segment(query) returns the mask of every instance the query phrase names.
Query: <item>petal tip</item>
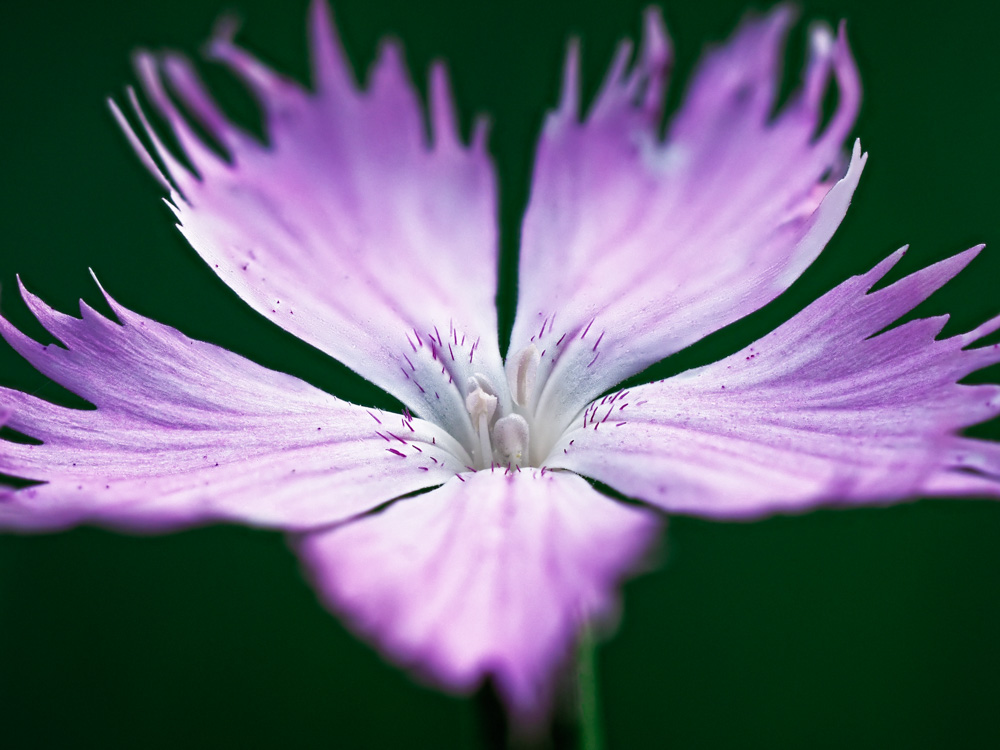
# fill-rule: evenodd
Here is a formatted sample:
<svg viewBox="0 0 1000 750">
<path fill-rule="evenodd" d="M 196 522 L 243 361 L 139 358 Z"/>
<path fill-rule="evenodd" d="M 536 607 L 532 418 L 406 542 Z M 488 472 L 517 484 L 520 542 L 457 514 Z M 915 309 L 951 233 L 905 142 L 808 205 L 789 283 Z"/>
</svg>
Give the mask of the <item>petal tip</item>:
<svg viewBox="0 0 1000 750">
<path fill-rule="evenodd" d="M 212 30 L 211 41 L 228 45 L 232 45 L 243 24 L 243 20 L 241 16 L 234 12 L 230 11 L 222 14 L 215 23 Z"/>
<path fill-rule="evenodd" d="M 123 309 L 103 286 L 92 267 L 88 267 L 88 271 L 90 274 L 92 279 L 100 292 L 117 316 Z"/>
<path fill-rule="evenodd" d="M 578 37 L 574 36 L 568 40 L 564 65 L 562 87 L 558 112 L 559 117 L 575 120 L 579 118 L 580 99 L 580 41 Z"/>
<path fill-rule="evenodd" d="M 481 153 L 485 152 L 488 146 L 489 137 L 492 130 L 493 122 L 492 118 L 487 114 L 478 114 L 474 121 L 472 135 L 470 142 L 472 149 Z"/>
</svg>

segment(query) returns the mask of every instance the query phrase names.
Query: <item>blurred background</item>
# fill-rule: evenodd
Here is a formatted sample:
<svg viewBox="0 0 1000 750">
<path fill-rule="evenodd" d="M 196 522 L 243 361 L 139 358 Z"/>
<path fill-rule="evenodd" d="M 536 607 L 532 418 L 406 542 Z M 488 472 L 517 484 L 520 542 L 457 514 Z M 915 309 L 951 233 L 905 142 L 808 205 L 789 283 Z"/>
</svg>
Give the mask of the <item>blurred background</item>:
<svg viewBox="0 0 1000 750">
<path fill-rule="evenodd" d="M 829 511 L 740 525 L 673 518 L 659 569 L 627 585 L 620 632 L 598 653 L 605 726 L 609 747 L 732 748 L 962 748 L 1000 746 L 1000 504 L 937 500 L 884 509 Z M 11 748 L 423 747 L 474 748 L 480 740 L 474 704 L 423 689 L 380 659 L 319 607 L 280 534 L 218 526 L 163 537 L 133 538 L 87 528 L 53 536 L 0 537 L 0 745 Z M 59 310 L 75 311 L 79 296 L 104 310 L 87 268 L 127 307 L 361 403 L 392 406 L 376 389 L 253 313 L 208 270 L 176 231 L 157 188 L 130 153 L 103 103 L 134 80 L 128 57 L 139 46 L 179 48 L 195 56 L 222 11 L 235 10 L 245 19 L 241 40 L 281 70 L 305 79 L 304 1 L 93 0 L 7 5 L 0 28 L 0 276 L 2 313 L 36 338 L 47 338 L 16 295 L 15 273 Z M 871 157 L 847 219 L 819 261 L 779 301 L 655 369 L 657 376 L 713 360 L 751 342 L 847 276 L 863 271 L 905 242 L 913 247 L 892 278 L 980 242 L 993 243 L 965 274 L 918 309 L 919 314 L 954 313 L 947 332 L 965 331 L 1000 310 L 1000 217 L 997 213 L 1000 6 L 969 0 L 934 3 L 804 2 L 789 44 L 786 91 L 798 80 L 809 22 L 846 20 L 866 90 L 857 132 Z M 478 111 L 493 117 L 492 148 L 499 168 L 505 267 L 500 316 L 509 327 L 514 312 L 513 260 L 540 118 L 556 97 L 565 40 L 573 33 L 584 39 L 585 90 L 594 93 L 617 40 L 638 34 L 642 1 L 351 0 L 333 5 L 355 68 L 366 70 L 383 35 L 400 37 L 421 85 L 431 59 L 448 61 L 465 126 Z M 667 4 L 664 11 L 678 54 L 670 105 L 676 107 L 700 50 L 727 37 L 748 7 L 737 1 Z M 64 404 L 80 404 L 2 347 L 2 382 Z M 258 117 L 248 97 L 207 65 L 204 70 L 236 117 L 252 125 Z M 972 433 L 1000 438 L 1000 429 L 986 425 Z"/>
</svg>

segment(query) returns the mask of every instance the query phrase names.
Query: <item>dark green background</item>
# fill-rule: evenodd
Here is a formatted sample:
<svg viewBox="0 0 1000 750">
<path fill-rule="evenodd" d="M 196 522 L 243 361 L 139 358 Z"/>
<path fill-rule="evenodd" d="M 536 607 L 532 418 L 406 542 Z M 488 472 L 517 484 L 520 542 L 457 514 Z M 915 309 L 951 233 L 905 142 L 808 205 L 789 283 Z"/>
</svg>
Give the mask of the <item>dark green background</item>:
<svg viewBox="0 0 1000 750">
<path fill-rule="evenodd" d="M 923 748 L 1000 746 L 1000 507 L 989 502 L 927 501 L 891 509 L 832 511 L 735 526 L 675 518 L 668 536 L 664 568 L 628 585 L 622 630 L 599 653 L 606 725 L 610 747 Z M 315 603 L 280 535 L 237 528 L 208 528 L 165 537 L 133 538 L 89 529 L 53 536 L 0 538 L 0 744 L 4 747 L 474 747 L 478 738 L 473 705 L 417 687 L 348 634 Z M 224 5 L 202 0 L 6 4 L 0 16 L 0 240 L 3 313 L 34 335 L 43 336 L 15 294 L 14 273 L 61 310 L 73 310 L 78 296 L 97 303 L 88 265 L 119 300 L 135 310 L 361 402 L 385 403 L 374 389 L 251 312 L 185 247 L 155 186 L 132 158 L 102 102 L 132 80 L 128 56 L 137 45 L 170 45 L 195 53 Z M 723 355 L 760 335 L 846 276 L 860 272 L 906 241 L 913 243 L 904 272 L 981 241 L 995 244 L 966 274 L 920 309 L 925 313 L 954 312 L 952 333 L 999 311 L 998 106 L 997 4 L 978 3 L 805 2 L 804 20 L 847 18 L 867 93 L 856 131 L 871 156 L 851 211 L 825 254 L 783 299 L 659 369 L 668 372 Z M 591 92 L 618 38 L 637 33 L 641 2 L 358 2 L 335 5 L 351 57 L 363 69 L 387 32 L 403 39 L 414 71 L 440 56 L 450 63 L 464 119 L 481 110 L 494 116 L 492 143 L 501 174 L 504 247 L 512 252 L 541 112 L 554 101 L 564 41 L 573 30 L 584 35 L 587 84 Z M 281 68 L 303 76 L 305 2 L 240 1 L 245 41 Z M 728 35 L 743 12 L 742 3 L 678 3 L 665 9 L 679 58 L 673 101 L 703 44 Z M 3 383 L 74 403 L 4 348 L 0 353 Z M 803 24 L 792 35 L 790 59 L 794 76 L 803 54 Z M 507 273 L 501 312 L 509 325 L 514 291 Z M 243 117 L 254 118 L 246 99 L 234 94 L 226 100 Z"/>
</svg>

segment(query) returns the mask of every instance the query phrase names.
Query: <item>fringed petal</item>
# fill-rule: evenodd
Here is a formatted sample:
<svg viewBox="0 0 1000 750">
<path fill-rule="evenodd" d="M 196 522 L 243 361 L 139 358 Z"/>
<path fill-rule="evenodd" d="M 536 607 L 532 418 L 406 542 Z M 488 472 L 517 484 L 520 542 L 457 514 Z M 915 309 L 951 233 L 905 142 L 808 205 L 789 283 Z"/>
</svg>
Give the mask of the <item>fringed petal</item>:
<svg viewBox="0 0 1000 750">
<path fill-rule="evenodd" d="M 323 601 L 361 635 L 373 641 L 386 656 L 438 686 L 461 693 L 471 692 L 489 676 L 506 702 L 516 723 L 529 732 L 547 719 L 558 670 L 565 667 L 582 625 L 595 620 L 610 624 L 616 614 L 617 586 L 642 562 L 661 526 L 657 515 L 604 497 L 577 476 L 536 470 L 506 471 L 468 473 L 429 493 L 398 501 L 384 510 L 330 530 L 302 535 L 295 544 Z"/>
<path fill-rule="evenodd" d="M 164 171 L 154 170 L 161 182 L 168 185 L 181 230 L 208 265 L 254 309 L 342 362 L 471 445 L 474 437 L 464 405 L 464 384 L 476 371 L 501 380 L 495 305 L 497 256 L 495 180 L 480 122 L 469 146 L 461 141 L 445 74 L 440 65 L 432 69 L 428 135 L 421 105 L 396 44 L 385 44 L 364 88 L 358 88 L 336 40 L 326 3 L 316 0 L 310 22 L 316 91 L 311 93 L 273 71 L 233 42 L 231 26 L 225 23 L 207 50 L 246 83 L 262 107 L 268 143 L 262 144 L 226 119 L 187 61 L 175 55 L 138 55 L 137 69 L 148 100 L 169 125 L 194 171 L 184 168 L 159 141 L 133 95 L 133 107 Z M 192 128 L 188 115 L 194 118 L 226 156 L 217 155 Z M 117 113 L 134 145 L 140 141 Z M 153 165 L 152 157 L 139 147 L 145 163 Z"/>
<path fill-rule="evenodd" d="M 137 531 L 159 531 L 222 520 L 296 531 L 343 520 L 398 496 L 442 483 L 464 469 L 463 450 L 446 433 L 428 422 L 347 404 L 291 376 L 268 370 L 224 349 L 186 337 L 178 331 L 137 315 L 107 298 L 120 323 L 109 320 L 81 302 L 82 320 L 59 313 L 22 289 L 25 300 L 40 322 L 64 344 L 39 345 L 0 317 L 0 334 L 41 373 L 97 406 L 95 410 L 66 408 L 15 390 L 0 388 L 0 404 L 8 426 L 34 440 L 27 442 L 0 439 L 0 472 L 46 484 L 0 490 L 0 529 L 49 530 L 86 522 Z"/>
<path fill-rule="evenodd" d="M 866 293 L 904 255 L 901 250 L 866 274 L 847 280 L 757 343 L 717 363 L 658 382 L 613 394 L 591 404 L 554 450 L 547 464 L 573 470 L 669 511 L 718 518 L 756 517 L 777 512 L 800 512 L 822 504 L 888 503 L 931 495 L 1000 496 L 1000 446 L 958 436 L 958 430 L 1000 415 L 1000 386 L 958 384 L 979 368 L 1000 362 L 1000 344 L 968 349 L 974 341 L 1000 327 L 1000 317 L 967 334 L 936 340 L 947 318 L 920 319 L 884 330 L 959 272 L 979 252 L 977 247 L 915 273 L 879 291 Z"/>
<path fill-rule="evenodd" d="M 866 159 L 857 143 L 848 161 L 842 148 L 859 107 L 859 82 L 843 30 L 836 39 L 826 27 L 815 27 L 804 83 L 788 104 L 774 115 L 783 39 L 793 14 L 781 6 L 766 17 L 746 22 L 727 45 L 707 55 L 694 78 L 682 107 L 661 139 L 662 102 L 670 51 L 657 9 L 647 13 L 643 43 L 633 66 L 627 64 L 630 48 L 624 43 L 589 114 L 580 121 L 576 46 L 571 47 L 562 105 L 548 120 L 538 148 L 531 196 L 523 228 L 517 316 L 511 340 L 511 352 L 533 343 L 543 352 L 538 372 L 537 413 L 560 430 L 596 394 L 771 301 L 791 284 L 822 250 L 844 215 Z M 837 110 L 822 129 L 822 95 L 834 81 L 840 94 Z"/>
</svg>

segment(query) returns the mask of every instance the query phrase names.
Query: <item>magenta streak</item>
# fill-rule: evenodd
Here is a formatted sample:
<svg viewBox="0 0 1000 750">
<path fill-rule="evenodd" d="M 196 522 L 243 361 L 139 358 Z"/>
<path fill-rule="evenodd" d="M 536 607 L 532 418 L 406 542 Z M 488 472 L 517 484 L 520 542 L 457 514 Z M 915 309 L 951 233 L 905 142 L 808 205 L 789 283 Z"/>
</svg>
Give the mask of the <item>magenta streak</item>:
<svg viewBox="0 0 1000 750">
<path fill-rule="evenodd" d="M 559 346 L 565 338 L 567 334 L 565 332 L 558 340 L 555 345 Z"/>
<path fill-rule="evenodd" d="M 587 366 L 587 368 L 588 368 L 594 364 L 598 358 L 601 352 L 597 352 L 594 357 L 591 361 Z"/>
<path fill-rule="evenodd" d="M 381 425 L 382 424 L 380 420 L 369 410 L 366 410 L 369 415 L 379 424 Z"/>
<path fill-rule="evenodd" d="M 595 319 L 592 319 L 583 332 L 580 338 L 582 340 L 583 340 L 589 331 Z"/>
<path fill-rule="evenodd" d="M 616 427 L 619 427 L 624 425 L 628 423 L 625 422 L 620 422 L 615 424 Z"/>
<path fill-rule="evenodd" d="M 376 431 L 375 435 L 376 434 L 383 439 L 388 442 L 391 442 L 390 438 L 377 431 Z"/>
<path fill-rule="evenodd" d="M 401 457 L 405 458 L 406 456 L 405 454 L 393 448 L 389 448 L 391 449 L 385 449 L 389 452 Z"/>
<path fill-rule="evenodd" d="M 417 385 L 418 388 L 422 394 L 425 394 L 426 392 L 420 384 L 415 381 L 414 380 L 414 384 Z"/>
<path fill-rule="evenodd" d="M 404 353 L 404 358 L 409 366 L 410 366 L 411 370 L 415 372 L 415 367 L 408 357 Z M 416 351 L 415 348 L 414 351 Z"/>
<path fill-rule="evenodd" d="M 441 336 L 438 330 L 437 326 L 435 326 L 434 329 L 438 342 L 439 346 L 443 346 L 443 341 Z"/>
<path fill-rule="evenodd" d="M 432 456 L 429 458 L 436 464 L 438 463 L 437 459 Z"/>
<path fill-rule="evenodd" d="M 603 330 L 592 349 L 592 351 L 596 351 L 602 339 L 605 332 Z"/>
<path fill-rule="evenodd" d="M 424 452 L 415 444 L 410 447 L 412 447 L 416 450 L 421 453 Z"/>
<path fill-rule="evenodd" d="M 420 470 L 425 471 L 429 471 L 429 468 L 427 467 L 418 467 Z"/>
<path fill-rule="evenodd" d="M 461 481 L 464 483 L 466 480 L 459 474 L 454 475 Z"/>
<path fill-rule="evenodd" d="M 536 336 L 540 339 L 543 335 L 545 330 L 546 325 L 548 322 L 549 318 L 547 316 L 543 321 L 541 328 Z"/>
<path fill-rule="evenodd" d="M 411 379 L 410 378 L 409 374 L 406 371 L 401 365 L 400 368 L 402 373 L 403 373 L 407 380 Z"/>
<path fill-rule="evenodd" d="M 464 345 L 466 337 L 466 336 L 463 332 L 463 336 L 460 345 Z"/>
<path fill-rule="evenodd" d="M 418 351 L 417 350 L 416 345 L 415 347 L 407 332 L 406 337 L 406 338 L 411 347 L 414 352 Z"/>
<path fill-rule="evenodd" d="M 448 346 L 450 354 L 452 361 L 455 361 L 455 358 L 451 342 L 449 342 Z"/>
<path fill-rule="evenodd" d="M 407 442 L 393 433 L 388 431 L 387 432 L 388 435 L 404 445 L 407 445 Z"/>
<path fill-rule="evenodd" d="M 413 332 L 417 340 L 419 346 L 423 347 L 423 342 L 418 332 L 414 327 Z"/>
</svg>

